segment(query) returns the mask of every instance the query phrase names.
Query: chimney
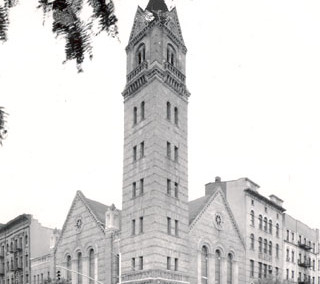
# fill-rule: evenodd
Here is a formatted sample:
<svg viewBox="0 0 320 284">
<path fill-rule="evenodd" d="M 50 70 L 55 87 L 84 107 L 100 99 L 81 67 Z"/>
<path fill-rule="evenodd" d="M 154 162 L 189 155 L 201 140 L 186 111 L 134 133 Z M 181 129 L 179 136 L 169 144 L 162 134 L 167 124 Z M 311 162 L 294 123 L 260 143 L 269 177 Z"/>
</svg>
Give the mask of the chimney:
<svg viewBox="0 0 320 284">
<path fill-rule="evenodd" d="M 226 194 L 226 182 L 222 182 L 221 179 L 222 178 L 218 176 L 216 177 L 215 178 L 215 182 L 209 183 L 205 185 L 205 195 L 211 195 L 219 188 L 221 188 L 224 194 Z"/>
<path fill-rule="evenodd" d="M 120 226 L 119 225 L 120 220 L 119 219 L 119 212 L 116 208 L 114 204 L 112 204 L 107 210 L 105 214 L 105 230 L 118 230 Z"/>
</svg>

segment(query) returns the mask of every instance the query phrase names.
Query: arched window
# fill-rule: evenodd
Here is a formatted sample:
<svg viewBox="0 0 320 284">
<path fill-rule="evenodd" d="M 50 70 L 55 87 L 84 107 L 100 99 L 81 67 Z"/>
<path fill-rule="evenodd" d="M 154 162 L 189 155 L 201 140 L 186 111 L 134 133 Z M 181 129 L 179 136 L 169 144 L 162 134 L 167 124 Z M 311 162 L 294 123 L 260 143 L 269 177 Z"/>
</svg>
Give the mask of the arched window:
<svg viewBox="0 0 320 284">
<path fill-rule="evenodd" d="M 141 103 L 141 120 L 144 120 L 145 118 L 145 103 L 143 100 Z"/>
<path fill-rule="evenodd" d="M 208 250 L 206 246 L 203 246 L 201 252 L 201 283 L 203 284 L 207 284 L 208 282 Z"/>
<path fill-rule="evenodd" d="M 167 102 L 167 109 L 166 107 L 167 111 L 167 115 L 166 115 L 168 120 L 172 119 L 171 118 L 171 106 L 170 102 Z"/>
<path fill-rule="evenodd" d="M 269 241 L 269 255 L 272 256 L 272 243 L 273 242 Z"/>
<path fill-rule="evenodd" d="M 26 235 L 25 238 L 25 246 L 28 246 L 28 235 Z"/>
<path fill-rule="evenodd" d="M 277 222 L 276 227 L 276 237 L 279 237 L 279 225 Z"/>
<path fill-rule="evenodd" d="M 137 124 L 137 107 L 134 107 L 133 112 L 133 123 L 136 124 Z"/>
<path fill-rule="evenodd" d="M 168 44 L 167 49 L 167 62 L 170 63 L 170 64 L 175 66 L 176 64 L 176 52 L 174 48 L 171 44 Z"/>
<path fill-rule="evenodd" d="M 269 223 L 269 233 L 272 234 L 272 221 L 270 218 Z"/>
<path fill-rule="evenodd" d="M 89 279 L 89 283 L 92 284 L 94 283 L 95 275 L 95 264 L 94 249 L 91 248 L 89 251 L 89 277 L 90 277 Z"/>
<path fill-rule="evenodd" d="M 178 116 L 178 109 L 176 106 L 174 109 L 174 122 L 177 126 L 178 124 L 178 119 L 179 121 Z"/>
<path fill-rule="evenodd" d="M 263 230 L 262 229 L 262 215 L 259 215 L 259 229 Z"/>
<path fill-rule="evenodd" d="M 77 275 L 77 280 L 78 278 L 77 284 L 82 284 L 82 254 L 80 251 L 77 256 L 77 270 L 78 274 Z"/>
<path fill-rule="evenodd" d="M 232 264 L 233 266 L 232 260 L 233 262 L 233 257 L 231 253 L 228 254 L 227 267 L 227 284 L 232 284 L 233 271 L 233 267 Z"/>
<path fill-rule="evenodd" d="M 267 233 L 268 227 L 268 221 L 266 216 L 264 219 L 264 231 L 266 231 Z"/>
<path fill-rule="evenodd" d="M 259 251 L 261 254 L 262 250 L 262 239 L 260 236 L 258 240 L 259 247 Z"/>
<path fill-rule="evenodd" d="M 138 65 L 145 61 L 145 44 L 143 43 L 141 44 L 140 44 L 137 50 L 137 63 Z"/>
<path fill-rule="evenodd" d="M 253 210 L 251 210 L 250 216 L 250 220 L 252 221 L 250 221 L 252 226 L 256 225 L 254 224 L 255 222 L 254 223 L 255 219 L 254 221 L 255 216 L 253 215 L 255 215 Z"/>
<path fill-rule="evenodd" d="M 215 284 L 220 284 L 221 282 L 221 254 L 220 250 L 216 250 L 215 255 Z"/>
<path fill-rule="evenodd" d="M 72 281 L 72 274 L 70 270 L 72 269 L 71 261 L 71 257 L 69 254 L 67 257 L 67 261 L 66 265 L 68 270 L 67 271 L 67 281 L 70 282 Z"/>
<path fill-rule="evenodd" d="M 250 247 L 253 251 L 254 249 L 254 234 L 251 234 L 250 237 Z"/>
<path fill-rule="evenodd" d="M 267 254 L 267 248 L 268 244 L 267 239 L 264 239 L 264 253 Z"/>
</svg>

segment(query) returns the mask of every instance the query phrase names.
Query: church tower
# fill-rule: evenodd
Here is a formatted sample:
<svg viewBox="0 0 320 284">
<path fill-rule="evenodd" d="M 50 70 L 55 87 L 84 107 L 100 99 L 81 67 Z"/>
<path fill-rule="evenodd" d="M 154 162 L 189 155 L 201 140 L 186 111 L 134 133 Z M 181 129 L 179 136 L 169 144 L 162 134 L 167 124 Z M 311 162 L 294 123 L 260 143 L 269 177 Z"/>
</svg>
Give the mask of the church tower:
<svg viewBox="0 0 320 284">
<path fill-rule="evenodd" d="M 124 102 L 124 141 L 122 214 L 121 219 L 121 266 L 122 282 L 139 283 L 174 283 L 189 282 L 188 273 L 189 262 L 188 245 L 189 216 L 188 211 L 188 157 L 187 136 L 188 100 L 189 94 L 185 82 L 185 60 L 187 50 L 185 46 L 175 8 L 169 11 L 164 0 L 150 0 L 145 9 L 138 7 L 129 41 L 126 48 L 127 56 L 127 83 L 123 92 Z"/>
</svg>

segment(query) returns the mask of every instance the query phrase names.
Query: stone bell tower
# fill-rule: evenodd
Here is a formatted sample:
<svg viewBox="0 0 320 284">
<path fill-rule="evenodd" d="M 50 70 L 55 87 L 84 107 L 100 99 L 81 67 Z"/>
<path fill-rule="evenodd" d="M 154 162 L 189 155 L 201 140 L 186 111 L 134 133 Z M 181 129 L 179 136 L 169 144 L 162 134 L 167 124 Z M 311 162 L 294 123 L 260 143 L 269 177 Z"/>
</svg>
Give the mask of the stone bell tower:
<svg viewBox="0 0 320 284">
<path fill-rule="evenodd" d="M 126 49 L 127 55 L 127 83 L 123 92 L 124 102 L 124 147 L 123 170 L 123 200 L 121 218 L 121 271 L 123 283 L 184 283 L 189 281 L 188 274 L 189 257 L 188 250 L 188 155 L 187 139 L 188 101 L 189 94 L 185 82 L 185 69 L 186 49 L 182 35 L 176 9 L 168 10 L 164 0 L 150 0 L 145 9 L 138 7 L 128 45 Z"/>
</svg>

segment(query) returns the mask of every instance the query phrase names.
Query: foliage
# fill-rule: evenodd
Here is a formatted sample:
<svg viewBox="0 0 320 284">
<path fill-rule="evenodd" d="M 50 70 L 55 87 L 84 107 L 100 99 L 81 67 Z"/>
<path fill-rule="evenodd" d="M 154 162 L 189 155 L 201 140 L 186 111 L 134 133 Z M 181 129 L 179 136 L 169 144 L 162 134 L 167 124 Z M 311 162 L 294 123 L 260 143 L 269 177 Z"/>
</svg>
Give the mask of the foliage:
<svg viewBox="0 0 320 284">
<path fill-rule="evenodd" d="M 7 34 L 9 25 L 9 9 L 13 7 L 17 4 L 17 0 L 4 0 L 4 4 L 2 7 L 0 4 L 0 42 L 5 42 L 8 38 Z"/>
<path fill-rule="evenodd" d="M 2 142 L 5 137 L 6 137 L 7 131 L 5 127 L 7 113 L 5 112 L 3 107 L 0 107 L 0 145 L 2 145 Z"/>
</svg>

